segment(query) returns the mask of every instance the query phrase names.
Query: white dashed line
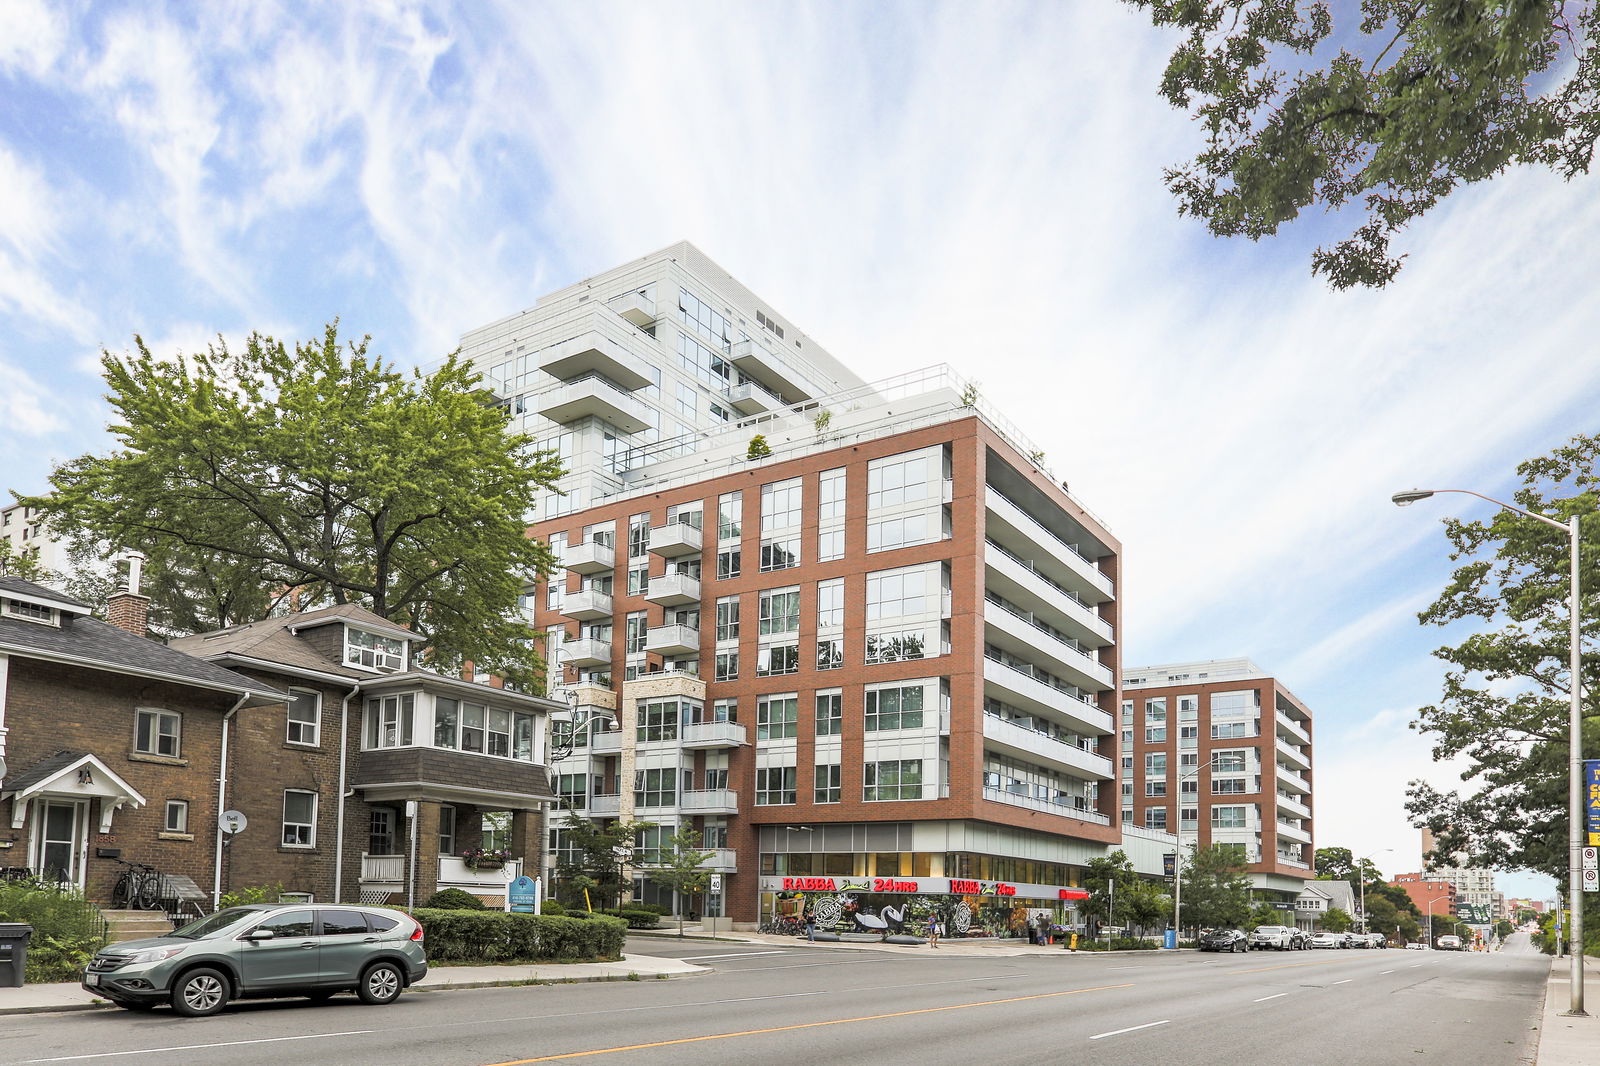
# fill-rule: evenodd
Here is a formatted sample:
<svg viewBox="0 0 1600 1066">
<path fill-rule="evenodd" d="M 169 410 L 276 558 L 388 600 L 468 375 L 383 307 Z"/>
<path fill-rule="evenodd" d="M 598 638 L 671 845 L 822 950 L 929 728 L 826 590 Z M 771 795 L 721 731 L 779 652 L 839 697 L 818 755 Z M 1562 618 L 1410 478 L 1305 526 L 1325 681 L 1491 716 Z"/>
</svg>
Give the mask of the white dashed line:
<svg viewBox="0 0 1600 1066">
<path fill-rule="evenodd" d="M 754 957 L 788 954 L 790 952 L 783 950 L 773 950 L 771 951 L 741 952 L 698 956 L 681 957 L 679 961 L 699 961 L 719 959 Z"/>
<path fill-rule="evenodd" d="M 1386 975 L 1395 972 L 1394 970 L 1390 970 L 1386 971 L 1381 971 L 1379 975 Z"/>
<path fill-rule="evenodd" d="M 1333 982 L 1332 984 L 1335 985 L 1346 983 L 1350 983 L 1353 979 L 1344 979 L 1342 980 Z"/>
<path fill-rule="evenodd" d="M 1091 1040 L 1095 1040 L 1149 1028 L 1169 1023 L 1170 1020 L 1162 1020 L 1141 1025 L 1129 1027 L 1096 1035 L 1090 1037 Z"/>
<path fill-rule="evenodd" d="M 1259 1003 L 1285 996 L 1289 993 L 1280 993 L 1260 998 L 1253 1001 Z"/>
</svg>

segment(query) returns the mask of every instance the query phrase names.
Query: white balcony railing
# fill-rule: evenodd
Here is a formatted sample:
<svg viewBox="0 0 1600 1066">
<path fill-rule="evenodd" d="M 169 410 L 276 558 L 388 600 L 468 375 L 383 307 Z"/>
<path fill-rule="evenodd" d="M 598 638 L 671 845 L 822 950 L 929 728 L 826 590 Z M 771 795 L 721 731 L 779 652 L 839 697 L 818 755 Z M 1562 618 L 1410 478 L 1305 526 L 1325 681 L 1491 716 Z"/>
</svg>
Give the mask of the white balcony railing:
<svg viewBox="0 0 1600 1066">
<path fill-rule="evenodd" d="M 1113 776 L 1113 768 L 1111 760 L 1051 734 L 1033 729 L 1025 725 L 986 713 L 983 718 L 984 741 L 1008 750 L 1006 753 L 1044 761 L 1069 768 L 1075 773 L 1097 780 L 1110 780 Z"/>
<path fill-rule="evenodd" d="M 615 565 L 615 549 L 610 545 L 589 540 L 567 545 L 561 557 L 562 565 L 570 571 L 585 574 L 613 570 Z"/>
<path fill-rule="evenodd" d="M 620 811 L 620 796 L 613 794 L 611 795 L 597 795 L 590 797 L 588 810 L 591 815 L 600 816 L 617 815 Z"/>
<path fill-rule="evenodd" d="M 685 522 L 671 522 L 664 526 L 654 527 L 650 530 L 648 549 L 651 553 L 668 557 L 674 557 L 699 553 L 702 549 L 703 539 L 701 530 Z"/>
<path fill-rule="evenodd" d="M 524 863 L 519 859 L 508 860 L 502 867 L 486 868 L 470 868 L 462 857 L 441 855 L 438 859 L 438 882 L 441 887 L 458 887 L 469 891 L 486 890 L 490 892 L 502 891 L 509 882 L 522 874 Z"/>
<path fill-rule="evenodd" d="M 1310 760 L 1308 755 L 1301 749 L 1287 742 L 1281 738 L 1275 738 L 1276 749 L 1280 756 L 1287 760 L 1291 766 L 1300 769 L 1310 769 Z"/>
<path fill-rule="evenodd" d="M 1059 803 L 1016 794 L 1000 789 L 986 787 L 982 790 L 984 799 L 1071 818 L 1095 824 L 1110 825 L 1109 817 L 1095 810 L 1076 807 L 1068 803 Z"/>
<path fill-rule="evenodd" d="M 706 722 L 685 725 L 682 730 L 682 745 L 687 748 L 714 748 L 742 746 L 747 743 L 745 726 L 737 723 L 729 722 Z"/>
<path fill-rule="evenodd" d="M 678 606 L 698 602 L 700 598 L 700 583 L 697 579 L 686 574 L 678 573 L 650 578 L 646 596 L 647 601 L 666 606 Z"/>
<path fill-rule="evenodd" d="M 727 789 L 686 791 L 679 793 L 678 809 L 686 813 L 738 813 L 738 795 L 735 791 Z"/>
<path fill-rule="evenodd" d="M 984 664 L 984 683 L 1006 694 L 1009 702 L 1023 710 L 1036 713 L 1041 711 L 1063 716 L 1078 731 L 1093 735 L 1102 735 L 1113 731 L 1112 714 L 1024 670 L 996 659 L 986 657 Z"/>
<path fill-rule="evenodd" d="M 990 486 L 987 490 L 986 505 L 989 513 L 1002 521 L 1045 552 L 1055 561 L 1107 598 L 1114 597 L 1113 583 L 1110 578 L 1075 545 L 1064 540 L 1030 515 L 1019 505 Z"/>
<path fill-rule="evenodd" d="M 568 423 L 587 416 L 599 417 L 628 433 L 636 433 L 650 426 L 651 411 L 630 393 L 598 375 L 590 375 L 566 383 L 535 395 L 532 400 L 534 409 L 540 414 L 558 423 Z"/>
<path fill-rule="evenodd" d="M 374 855 L 362 854 L 360 881 L 376 883 L 399 883 L 405 879 L 406 857 L 402 855 Z"/>
<path fill-rule="evenodd" d="M 577 638 L 564 641 L 561 646 L 562 659 L 565 663 L 576 666 L 587 666 L 608 665 L 611 661 L 611 646 L 609 642 L 593 638 Z"/>
<path fill-rule="evenodd" d="M 1110 642 L 1114 638 L 1114 631 L 1110 623 L 1099 616 L 1095 609 L 1077 598 L 1075 594 L 1039 570 L 1032 560 L 1025 559 L 991 539 L 985 546 L 985 563 L 991 571 L 1006 578 L 1043 604 L 1061 614 L 1063 624 L 1079 626 L 1090 635 Z"/>
<path fill-rule="evenodd" d="M 562 603 L 560 610 L 565 616 L 581 621 L 587 621 L 610 617 L 613 613 L 612 597 L 608 594 L 594 589 L 587 589 L 567 594 Z"/>
<path fill-rule="evenodd" d="M 1308 780 L 1298 773 L 1280 764 L 1276 768 L 1277 779 L 1280 785 L 1288 786 L 1303 794 L 1309 794 L 1311 790 Z"/>
<path fill-rule="evenodd" d="M 1113 688 L 1113 676 L 1110 668 L 1100 663 L 1090 654 L 1070 643 L 1060 634 L 993 598 L 987 598 L 984 607 L 985 622 L 1009 636 L 1015 643 L 1049 661 L 1044 665 L 1055 667 L 1071 676 L 1067 678 L 1083 687 L 1098 688 Z"/>
</svg>

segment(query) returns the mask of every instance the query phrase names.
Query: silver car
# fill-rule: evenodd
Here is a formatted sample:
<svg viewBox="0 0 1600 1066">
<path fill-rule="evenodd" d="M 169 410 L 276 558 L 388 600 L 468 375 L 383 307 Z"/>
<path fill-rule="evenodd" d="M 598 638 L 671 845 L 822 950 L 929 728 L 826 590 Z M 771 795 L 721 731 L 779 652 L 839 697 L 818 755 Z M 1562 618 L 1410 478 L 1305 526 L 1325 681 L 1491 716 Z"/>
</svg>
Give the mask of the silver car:
<svg viewBox="0 0 1600 1066">
<path fill-rule="evenodd" d="M 1297 938 L 1293 929 L 1285 926 L 1272 926 L 1264 925 L 1256 928 L 1250 936 L 1250 948 L 1255 949 L 1271 948 L 1286 951 L 1295 949 Z"/>
<path fill-rule="evenodd" d="M 214 1014 L 235 998 L 305 996 L 316 1002 L 350 990 L 367 1004 L 389 1004 L 427 972 L 422 927 L 412 916 L 385 908 L 301 904 L 236 906 L 199 919 L 162 937 L 111 944 L 93 956 L 84 975 L 82 987 L 127 1009 L 144 1011 L 167 1002 L 178 1015 L 194 1016 Z"/>
</svg>

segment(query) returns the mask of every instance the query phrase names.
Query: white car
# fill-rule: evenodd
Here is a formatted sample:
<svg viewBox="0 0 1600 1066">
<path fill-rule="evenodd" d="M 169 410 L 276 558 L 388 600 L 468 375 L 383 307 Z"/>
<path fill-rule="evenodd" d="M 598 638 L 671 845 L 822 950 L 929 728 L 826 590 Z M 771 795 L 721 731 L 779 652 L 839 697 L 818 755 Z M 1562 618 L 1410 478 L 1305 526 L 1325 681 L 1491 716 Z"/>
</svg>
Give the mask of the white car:
<svg viewBox="0 0 1600 1066">
<path fill-rule="evenodd" d="M 1256 928 L 1250 935 L 1250 949 L 1272 948 L 1285 951 L 1294 949 L 1296 937 L 1293 929 L 1283 926 L 1264 925 Z"/>
<path fill-rule="evenodd" d="M 1322 931 L 1315 933 L 1310 940 L 1309 946 L 1314 949 L 1337 949 L 1342 947 L 1344 942 L 1343 934 Z"/>
</svg>

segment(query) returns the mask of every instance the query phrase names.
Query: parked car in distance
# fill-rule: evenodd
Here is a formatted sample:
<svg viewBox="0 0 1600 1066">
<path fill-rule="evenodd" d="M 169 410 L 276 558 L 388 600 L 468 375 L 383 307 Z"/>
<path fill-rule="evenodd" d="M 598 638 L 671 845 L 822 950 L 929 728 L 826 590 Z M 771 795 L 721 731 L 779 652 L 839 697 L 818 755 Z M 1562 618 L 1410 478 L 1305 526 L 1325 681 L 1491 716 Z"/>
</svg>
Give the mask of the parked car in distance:
<svg viewBox="0 0 1600 1066">
<path fill-rule="evenodd" d="M 1309 947 L 1319 949 L 1336 949 L 1343 946 L 1343 935 L 1325 931 L 1314 933 L 1311 939 Z"/>
<path fill-rule="evenodd" d="M 1378 949 L 1384 949 L 1388 947 L 1387 939 L 1385 935 L 1381 933 L 1374 932 L 1367 934 L 1371 948 Z"/>
<path fill-rule="evenodd" d="M 1405 949 L 1424 950 L 1426 949 L 1426 945 L 1419 941 L 1410 941 L 1405 944 Z"/>
<path fill-rule="evenodd" d="M 1462 941 L 1459 937 L 1452 935 L 1444 935 L 1437 938 L 1436 943 L 1437 949 L 1441 950 L 1456 951 L 1463 950 Z M 1579 954 L 1574 950 L 1573 955 Z"/>
<path fill-rule="evenodd" d="M 389 1004 L 427 972 L 422 927 L 412 916 L 385 908 L 350 906 L 314 906 L 298 903 L 233 907 L 189 923 L 166 936 L 107 945 L 91 959 L 82 980 L 82 987 L 126 1009 L 144 1011 L 168 1002 L 178 1015 L 201 1016 L 217 1013 L 233 998 L 306 996 L 316 1002 L 351 990 L 366 1004 Z"/>
<path fill-rule="evenodd" d="M 1372 946 L 1369 935 L 1364 933 L 1352 933 L 1345 933 L 1346 941 L 1346 946 L 1355 949 L 1366 949 Z"/>
<path fill-rule="evenodd" d="M 1295 930 L 1284 926 L 1263 925 L 1256 928 L 1250 936 L 1250 947 L 1258 949 L 1267 948 L 1286 951 L 1295 949 Z"/>
<path fill-rule="evenodd" d="M 1312 935 L 1310 932 L 1295 927 L 1292 931 L 1294 936 L 1294 947 L 1298 949 L 1308 949 Z"/>
<path fill-rule="evenodd" d="M 1242 930 L 1234 929 L 1217 929 L 1203 934 L 1198 941 L 1199 950 L 1204 951 L 1233 952 L 1248 952 L 1250 948 L 1249 940 Z"/>
</svg>

